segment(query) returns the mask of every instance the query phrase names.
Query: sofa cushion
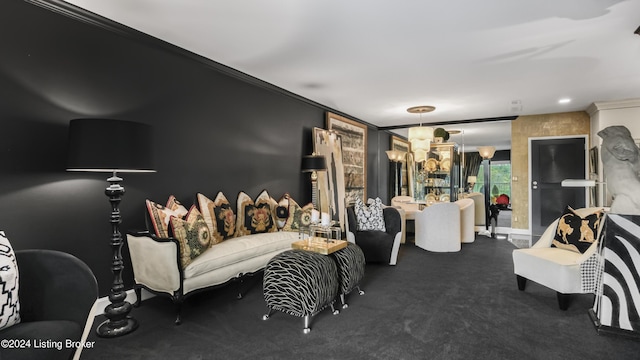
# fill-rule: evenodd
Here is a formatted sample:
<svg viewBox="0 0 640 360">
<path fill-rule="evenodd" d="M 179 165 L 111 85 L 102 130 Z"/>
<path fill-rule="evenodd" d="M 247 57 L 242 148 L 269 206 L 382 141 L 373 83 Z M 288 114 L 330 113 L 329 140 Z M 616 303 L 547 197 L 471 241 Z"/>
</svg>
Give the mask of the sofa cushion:
<svg viewBox="0 0 640 360">
<path fill-rule="evenodd" d="M 20 308 L 18 295 L 19 285 L 19 277 L 18 268 L 14 252 L 10 243 L 5 235 L 4 231 L 0 231 L 0 311 L 0 329 L 8 328 L 20 322 Z"/>
<path fill-rule="evenodd" d="M 580 253 L 584 253 L 593 243 L 596 240 L 600 223 L 604 212 L 600 210 L 582 217 L 575 212 L 570 206 L 567 206 L 563 214 L 559 219 L 555 235 L 551 246 L 573 251 Z"/>
<path fill-rule="evenodd" d="M 314 208 L 312 202 L 302 207 L 288 194 L 285 194 L 279 202 L 279 206 L 286 206 L 288 210 L 288 215 L 282 228 L 283 231 L 289 231 L 298 232 L 301 228 L 308 227 L 311 223 L 311 213 Z"/>
<path fill-rule="evenodd" d="M 184 220 L 173 215 L 170 220 L 172 235 L 179 241 L 180 245 L 181 263 L 184 268 L 211 246 L 211 233 L 202 215 L 193 204 Z"/>
<path fill-rule="evenodd" d="M 192 261 L 184 270 L 185 279 L 193 277 L 255 257 L 275 251 L 290 249 L 291 243 L 298 240 L 298 234 L 293 232 L 286 232 L 281 231 L 265 233 L 255 234 L 234 238 L 215 245 L 206 251 L 200 256 Z"/>
<path fill-rule="evenodd" d="M 204 195 L 199 193 L 197 195 L 197 199 L 200 210 L 211 232 L 213 239 L 213 244 L 218 243 L 235 236 L 236 220 L 236 216 L 231 205 L 222 192 L 218 192 L 218 193 L 214 200 L 211 200 Z"/>
<path fill-rule="evenodd" d="M 242 192 L 238 193 L 237 204 L 236 231 L 236 237 L 245 235 L 277 231 L 277 226 L 275 214 L 275 210 L 277 206 L 277 202 L 271 198 L 266 190 L 263 190 L 254 201 L 246 193 Z"/>
<path fill-rule="evenodd" d="M 182 218 L 187 214 L 188 210 L 171 194 L 165 206 L 156 203 L 147 199 L 146 204 L 147 209 L 153 228 L 155 235 L 162 238 L 168 238 L 168 229 L 171 216 Z"/>
<path fill-rule="evenodd" d="M 365 205 L 360 198 L 356 198 L 354 207 L 357 223 L 357 230 L 360 231 L 377 230 L 386 232 L 383 211 L 384 206 L 380 198 L 376 198 L 375 200 L 369 200 L 369 206 Z"/>
</svg>

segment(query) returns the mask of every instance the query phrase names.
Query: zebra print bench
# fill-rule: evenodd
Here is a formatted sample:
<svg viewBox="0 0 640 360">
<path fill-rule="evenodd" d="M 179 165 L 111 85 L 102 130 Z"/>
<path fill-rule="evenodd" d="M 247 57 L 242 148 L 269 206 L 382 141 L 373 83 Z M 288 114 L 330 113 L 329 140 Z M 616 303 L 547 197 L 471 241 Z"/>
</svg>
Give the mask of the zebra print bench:
<svg viewBox="0 0 640 360">
<path fill-rule="evenodd" d="M 339 282 L 336 262 L 331 257 L 312 252 L 301 250 L 288 250 L 275 256 L 268 262 L 264 272 L 263 287 L 264 296 L 269 312 L 263 316 L 263 320 L 267 320 L 276 310 L 298 317 L 304 317 L 304 333 L 310 333 L 310 325 L 312 317 L 330 305 L 334 315 L 340 312 L 334 308 L 334 304 L 338 291 Z"/>
</svg>

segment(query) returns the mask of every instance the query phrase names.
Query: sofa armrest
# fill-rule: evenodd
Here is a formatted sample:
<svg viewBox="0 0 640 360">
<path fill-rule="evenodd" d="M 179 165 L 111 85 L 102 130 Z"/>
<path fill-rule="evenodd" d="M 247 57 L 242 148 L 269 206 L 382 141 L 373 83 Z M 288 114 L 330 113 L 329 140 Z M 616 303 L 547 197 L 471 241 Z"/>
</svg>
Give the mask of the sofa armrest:
<svg viewBox="0 0 640 360">
<path fill-rule="evenodd" d="M 147 232 L 127 233 L 127 243 L 129 250 L 134 276 L 135 283 L 139 285 L 143 285 L 153 291 L 162 292 L 174 295 L 181 288 L 184 277 L 180 261 L 180 247 L 178 241 L 173 238 L 159 238 Z"/>
</svg>

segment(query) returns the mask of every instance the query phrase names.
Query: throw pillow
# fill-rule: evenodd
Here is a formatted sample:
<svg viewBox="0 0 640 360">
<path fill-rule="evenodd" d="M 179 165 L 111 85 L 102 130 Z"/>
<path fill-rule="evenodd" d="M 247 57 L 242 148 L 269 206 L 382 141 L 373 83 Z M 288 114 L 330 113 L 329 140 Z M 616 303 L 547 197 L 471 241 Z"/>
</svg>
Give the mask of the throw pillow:
<svg viewBox="0 0 640 360">
<path fill-rule="evenodd" d="M 207 225 L 202 215 L 193 204 L 184 220 L 173 215 L 170 219 L 171 229 L 173 237 L 177 239 L 180 244 L 181 254 L 181 263 L 183 268 L 190 264 L 192 260 L 201 254 L 212 245 L 211 234 Z"/>
<path fill-rule="evenodd" d="M 277 231 L 277 227 L 275 215 L 275 210 L 277 206 L 277 202 L 270 197 L 266 190 L 263 190 L 254 201 L 245 192 L 240 192 L 237 199 L 237 209 L 236 232 L 236 236 L 241 236 L 258 233 L 274 232 Z"/>
<path fill-rule="evenodd" d="M 375 200 L 369 199 L 369 206 L 365 205 L 360 198 L 356 198 L 354 206 L 354 210 L 357 221 L 357 231 L 366 231 L 373 230 L 386 231 L 384 219 L 383 208 L 384 206 L 380 198 L 376 198 Z"/>
<path fill-rule="evenodd" d="M 596 239 L 601 219 L 604 213 L 600 210 L 596 212 L 583 217 L 579 215 L 569 206 L 567 206 L 562 216 L 560 217 L 554 238 L 552 242 L 552 247 L 556 247 L 573 251 L 583 253 L 591 246 Z"/>
<path fill-rule="evenodd" d="M 314 208 L 312 202 L 302 207 L 287 193 L 283 195 L 279 203 L 280 206 L 286 206 L 288 210 L 288 215 L 282 228 L 283 231 L 298 232 L 302 228 L 308 227 L 311 223 L 311 212 Z"/>
<path fill-rule="evenodd" d="M 188 210 L 171 194 L 165 206 L 156 203 L 147 199 L 146 204 L 147 210 L 149 214 L 155 235 L 162 238 L 168 237 L 168 229 L 171 216 L 175 216 L 179 218 L 183 218 L 187 214 Z"/>
<path fill-rule="evenodd" d="M 211 232 L 213 238 L 212 240 L 215 245 L 227 239 L 234 237 L 235 233 L 235 228 L 236 216 L 229 202 L 222 192 L 219 191 L 214 201 L 201 194 L 197 194 L 197 199 L 199 206 L 199 208 Z"/>
<path fill-rule="evenodd" d="M 7 328 L 20 322 L 20 309 L 18 296 L 19 282 L 19 277 L 17 264 L 14 252 L 9 241 L 6 237 L 4 231 L 0 231 L 0 321 L 0 329 Z"/>
</svg>

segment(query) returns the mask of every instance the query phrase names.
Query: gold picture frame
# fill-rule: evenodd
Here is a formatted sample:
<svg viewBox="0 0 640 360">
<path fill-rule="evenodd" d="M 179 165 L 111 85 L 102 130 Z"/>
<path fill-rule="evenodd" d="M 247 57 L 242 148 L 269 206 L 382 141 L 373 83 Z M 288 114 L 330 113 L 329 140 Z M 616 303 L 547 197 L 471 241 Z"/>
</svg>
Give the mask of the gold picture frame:
<svg viewBox="0 0 640 360">
<path fill-rule="evenodd" d="M 326 112 L 326 119 L 327 129 L 336 133 L 341 137 L 342 143 L 342 151 L 345 182 L 345 194 L 346 192 L 345 204 L 348 205 L 354 202 L 358 196 L 366 203 L 367 195 L 367 137 L 368 127 L 364 124 L 330 112 Z"/>
<path fill-rule="evenodd" d="M 400 191 L 402 196 L 412 196 L 412 193 L 409 180 L 413 177 L 409 167 L 410 163 L 411 152 L 410 145 L 409 141 L 397 136 L 393 135 L 391 137 L 391 145 L 390 143 L 391 150 L 395 150 L 400 151 L 407 153 L 407 155 L 402 163 L 401 170 L 401 186 Z"/>
</svg>

